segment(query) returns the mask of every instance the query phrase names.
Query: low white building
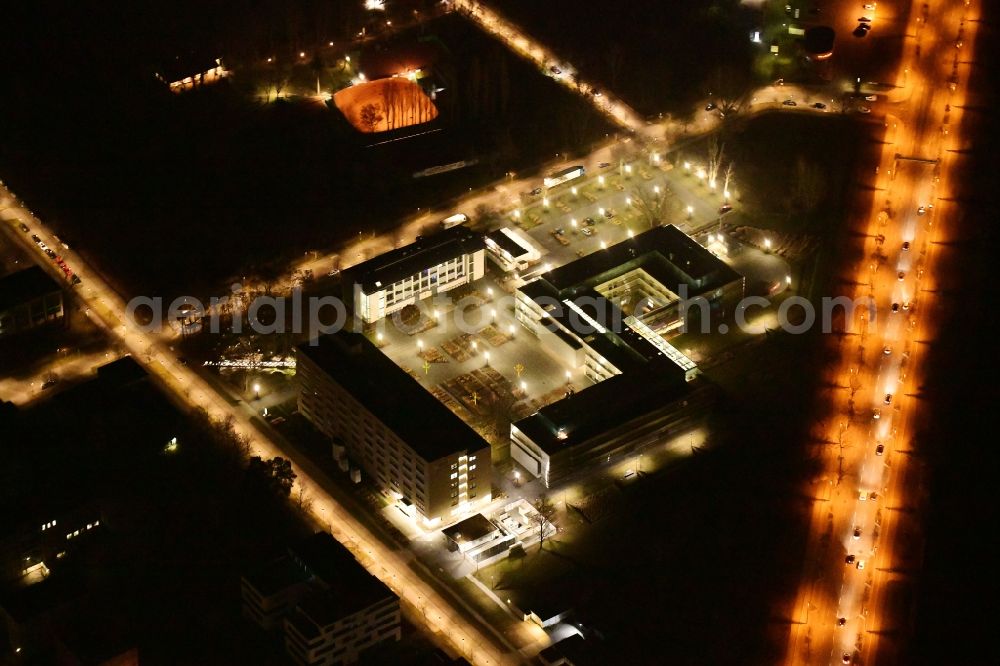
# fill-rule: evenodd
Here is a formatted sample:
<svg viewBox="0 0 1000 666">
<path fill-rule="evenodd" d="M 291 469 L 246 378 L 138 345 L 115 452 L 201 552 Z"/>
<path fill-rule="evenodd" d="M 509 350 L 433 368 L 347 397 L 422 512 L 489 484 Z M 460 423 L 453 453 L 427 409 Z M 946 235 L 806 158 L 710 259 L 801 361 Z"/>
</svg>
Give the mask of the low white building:
<svg viewBox="0 0 1000 666">
<path fill-rule="evenodd" d="M 460 225 L 427 237 L 419 237 L 414 243 L 359 264 L 343 272 L 345 300 L 353 304 L 354 314 L 366 323 L 375 322 L 409 305 L 482 278 L 485 274 L 485 248 L 483 235 Z"/>
<path fill-rule="evenodd" d="M 486 235 L 485 241 L 488 258 L 505 272 L 522 271 L 541 259 L 541 251 L 525 234 L 516 229 L 504 227 Z"/>
</svg>

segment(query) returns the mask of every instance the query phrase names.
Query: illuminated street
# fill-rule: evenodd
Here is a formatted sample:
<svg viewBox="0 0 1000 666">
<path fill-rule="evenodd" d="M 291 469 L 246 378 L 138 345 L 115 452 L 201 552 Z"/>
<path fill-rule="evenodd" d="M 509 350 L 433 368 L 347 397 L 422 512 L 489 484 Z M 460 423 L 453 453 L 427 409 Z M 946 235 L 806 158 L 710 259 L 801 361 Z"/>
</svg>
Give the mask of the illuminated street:
<svg viewBox="0 0 1000 666">
<path fill-rule="evenodd" d="M 454 607 L 455 601 L 447 599 L 410 568 L 407 558 L 403 554 L 390 549 L 310 478 L 306 471 L 299 466 L 297 482 L 311 503 L 312 514 L 319 524 L 328 526 L 337 540 L 346 545 L 369 571 L 393 589 L 408 604 L 412 621 L 424 627 L 440 641 L 477 664 L 501 664 L 518 662 L 508 651 L 498 650 L 491 639 Z M 191 369 L 178 361 L 165 344 L 155 336 L 135 331 L 125 316 L 125 304 L 87 265 L 73 250 L 65 250 L 63 255 L 83 281 L 76 289 L 91 320 L 106 330 L 115 339 L 119 340 L 180 405 L 188 409 L 204 409 L 212 418 L 222 421 L 232 418 L 235 432 L 249 437 L 254 454 L 269 458 L 278 455 L 287 455 L 249 421 L 253 414 L 241 406 L 233 406 L 223 399 Z M 16 238 L 20 233 L 16 224 L 26 223 L 45 241 L 54 244 L 41 222 L 17 205 L 7 190 L 3 188 L 0 207 L 5 230 Z M 39 262 L 46 266 L 52 266 L 45 256 L 39 256 Z"/>
<path fill-rule="evenodd" d="M 912 438 L 911 423 L 926 347 L 922 342 L 933 337 L 935 244 L 947 238 L 951 191 L 949 176 L 957 148 L 966 145 L 958 134 L 968 78 L 967 65 L 959 57 L 974 47 L 975 3 L 954 1 L 929 9 L 914 2 L 898 79 L 901 86 L 884 120 L 885 143 L 873 181 L 874 200 L 870 202 L 864 259 L 857 268 L 856 303 L 870 301 L 876 310 L 870 319 L 865 308 L 858 308 L 840 340 L 841 362 L 830 370 L 831 383 L 841 388 L 833 397 L 839 413 L 817 429 L 816 437 L 826 442 L 823 473 L 808 490 L 814 498 L 812 531 L 804 579 L 795 604 L 788 663 L 818 664 L 891 662 L 898 647 L 880 635 L 906 619 L 886 615 L 886 587 L 896 576 L 895 530 L 897 513 L 911 504 L 907 483 Z"/>
</svg>

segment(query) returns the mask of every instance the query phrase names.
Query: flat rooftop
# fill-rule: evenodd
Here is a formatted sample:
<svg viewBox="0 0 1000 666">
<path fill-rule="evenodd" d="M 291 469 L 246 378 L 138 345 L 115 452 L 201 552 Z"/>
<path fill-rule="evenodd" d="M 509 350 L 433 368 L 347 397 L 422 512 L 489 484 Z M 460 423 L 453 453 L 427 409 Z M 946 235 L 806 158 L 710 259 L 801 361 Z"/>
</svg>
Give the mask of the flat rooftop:
<svg viewBox="0 0 1000 666">
<path fill-rule="evenodd" d="M 685 381 L 683 369 L 669 363 L 658 363 L 638 372 L 617 375 L 548 405 L 536 412 L 516 422 L 514 426 L 550 455 L 555 454 L 588 441 L 619 426 L 652 413 L 691 394 L 693 390 L 692 385 Z"/>
<path fill-rule="evenodd" d="M 485 247 L 483 235 L 461 224 L 430 236 L 418 237 L 416 241 L 406 246 L 380 255 L 343 271 L 344 284 L 360 284 L 367 294 L 413 275 L 425 269 L 456 258 L 466 254 L 470 254 Z"/>
<path fill-rule="evenodd" d="M 33 266 L 0 278 L 0 312 L 62 289 L 60 285 L 39 266 Z"/>
<path fill-rule="evenodd" d="M 304 343 L 297 346 L 297 353 L 310 359 L 383 423 L 427 461 L 466 451 L 476 451 L 490 446 L 475 431 L 421 386 L 419 382 L 399 367 L 364 335 L 346 331 L 319 337 L 313 344 Z"/>
<path fill-rule="evenodd" d="M 369 573 L 354 557 L 351 553 L 328 533 L 319 532 L 296 547 L 291 549 L 321 581 L 323 585 L 304 598 L 289 618 L 306 637 L 316 637 L 321 629 L 344 617 L 396 596 L 387 586 Z"/>
<path fill-rule="evenodd" d="M 602 250 L 545 273 L 544 278 L 558 291 L 568 297 L 584 293 L 605 282 L 640 267 L 674 293 L 679 293 L 681 283 L 688 286 L 688 296 L 694 296 L 722 286 L 740 278 L 738 273 L 674 225 L 668 225 L 654 228 Z"/>
<path fill-rule="evenodd" d="M 486 536 L 500 529 L 482 514 L 480 513 L 472 516 L 443 530 L 443 533 L 449 538 L 456 542 L 473 542 Z"/>
</svg>

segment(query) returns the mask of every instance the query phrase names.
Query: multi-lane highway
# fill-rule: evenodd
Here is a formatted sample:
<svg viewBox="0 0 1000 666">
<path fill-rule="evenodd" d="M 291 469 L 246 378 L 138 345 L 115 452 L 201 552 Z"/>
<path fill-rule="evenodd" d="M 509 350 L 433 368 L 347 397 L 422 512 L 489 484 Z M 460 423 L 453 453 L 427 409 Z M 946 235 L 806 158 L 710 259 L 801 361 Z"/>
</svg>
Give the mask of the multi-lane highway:
<svg viewBox="0 0 1000 666">
<path fill-rule="evenodd" d="M 859 227 L 865 231 L 864 257 L 852 275 L 855 300 L 863 305 L 846 322 L 839 361 L 830 371 L 833 416 L 818 427 L 818 438 L 827 442 L 823 472 L 811 488 L 815 497 L 808 556 L 793 614 L 793 627 L 787 658 L 790 663 L 827 664 L 892 662 L 896 648 L 891 637 L 907 618 L 892 616 L 886 602 L 888 585 L 902 577 L 898 567 L 904 558 L 894 539 L 900 513 L 913 507 L 912 473 L 909 462 L 911 427 L 918 404 L 914 394 L 919 386 L 925 343 L 933 334 L 935 243 L 946 237 L 951 210 L 949 176 L 963 139 L 958 133 L 968 77 L 968 63 L 960 56 L 973 48 L 976 5 L 968 0 L 952 0 L 931 5 L 914 1 L 893 104 L 884 120 L 885 142 L 874 176 L 870 212 Z"/>
</svg>

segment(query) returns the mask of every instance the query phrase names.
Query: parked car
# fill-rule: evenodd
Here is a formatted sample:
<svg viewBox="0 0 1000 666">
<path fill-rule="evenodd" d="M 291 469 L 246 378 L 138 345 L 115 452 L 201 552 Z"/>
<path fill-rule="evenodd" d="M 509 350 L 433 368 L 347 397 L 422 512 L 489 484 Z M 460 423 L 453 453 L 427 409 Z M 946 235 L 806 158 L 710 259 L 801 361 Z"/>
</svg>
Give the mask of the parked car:
<svg viewBox="0 0 1000 666">
<path fill-rule="evenodd" d="M 719 207 L 718 212 L 721 216 L 722 215 L 731 211 L 732 209 L 732 205 L 727 203 Z"/>
<path fill-rule="evenodd" d="M 705 107 L 705 111 L 711 111 L 717 108 L 716 104 L 713 102 L 709 102 Z"/>
<path fill-rule="evenodd" d="M 21 231 L 26 233 L 30 230 L 28 226 L 23 223 L 19 223 L 19 227 Z"/>
<path fill-rule="evenodd" d="M 813 104 L 812 103 L 812 107 L 816 109 L 822 110 L 826 109 L 826 105 L 821 102 L 817 102 Z"/>
<path fill-rule="evenodd" d="M 878 444 L 876 447 L 875 451 L 877 456 L 882 456 L 884 452 L 884 444 Z"/>
<path fill-rule="evenodd" d="M 790 99 L 787 99 L 782 102 L 783 105 L 788 106 L 797 106 L 797 104 L 794 100 Z"/>
</svg>

